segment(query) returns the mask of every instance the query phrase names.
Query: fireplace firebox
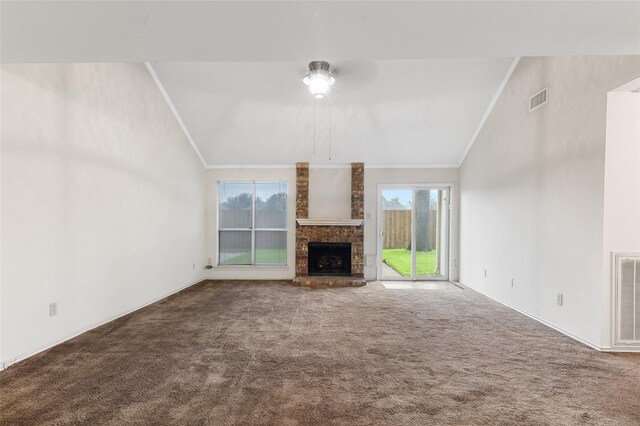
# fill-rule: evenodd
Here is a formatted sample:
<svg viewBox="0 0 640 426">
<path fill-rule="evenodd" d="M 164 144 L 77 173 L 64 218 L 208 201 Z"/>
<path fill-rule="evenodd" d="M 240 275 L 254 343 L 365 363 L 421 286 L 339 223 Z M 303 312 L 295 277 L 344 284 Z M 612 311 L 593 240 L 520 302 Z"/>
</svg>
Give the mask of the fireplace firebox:
<svg viewBox="0 0 640 426">
<path fill-rule="evenodd" d="M 351 276 L 351 243 L 318 243 L 308 243 L 308 274 L 311 276 L 331 275 L 338 276 Z"/>
</svg>

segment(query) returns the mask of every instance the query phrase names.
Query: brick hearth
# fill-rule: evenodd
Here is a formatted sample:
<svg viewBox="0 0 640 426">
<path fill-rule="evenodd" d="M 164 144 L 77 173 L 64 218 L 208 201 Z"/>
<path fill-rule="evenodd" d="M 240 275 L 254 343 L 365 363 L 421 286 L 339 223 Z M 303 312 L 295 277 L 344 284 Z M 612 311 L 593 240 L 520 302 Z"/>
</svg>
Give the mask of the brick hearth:
<svg viewBox="0 0 640 426">
<path fill-rule="evenodd" d="M 355 226 L 313 225 L 302 225 L 296 222 L 296 280 L 296 284 L 309 285 L 351 286 L 358 285 L 364 285 L 364 242 L 363 225 Z M 351 243 L 351 279 L 331 277 L 308 277 L 308 246 L 309 242 L 341 243 Z M 352 163 L 351 196 L 351 219 L 364 220 L 364 163 Z M 296 163 L 296 213 L 297 219 L 308 219 L 309 203 L 309 163 Z"/>
</svg>

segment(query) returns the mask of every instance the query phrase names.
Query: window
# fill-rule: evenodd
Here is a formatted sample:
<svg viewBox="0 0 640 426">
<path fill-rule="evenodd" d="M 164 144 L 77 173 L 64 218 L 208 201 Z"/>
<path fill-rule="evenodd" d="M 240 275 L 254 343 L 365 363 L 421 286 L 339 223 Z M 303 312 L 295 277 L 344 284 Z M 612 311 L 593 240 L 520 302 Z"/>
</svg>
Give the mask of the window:
<svg viewBox="0 0 640 426">
<path fill-rule="evenodd" d="M 218 187 L 219 198 L 218 231 L 219 235 L 218 242 L 218 265 L 287 265 L 287 182 L 274 181 L 276 182 L 219 182 Z"/>
</svg>

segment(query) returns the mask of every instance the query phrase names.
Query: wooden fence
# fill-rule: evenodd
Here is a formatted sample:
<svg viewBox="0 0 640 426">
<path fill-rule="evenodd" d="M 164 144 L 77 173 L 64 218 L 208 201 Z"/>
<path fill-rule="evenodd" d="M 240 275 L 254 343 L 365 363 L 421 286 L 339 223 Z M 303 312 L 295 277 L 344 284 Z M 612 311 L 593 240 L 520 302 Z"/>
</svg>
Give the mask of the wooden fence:
<svg viewBox="0 0 640 426">
<path fill-rule="evenodd" d="M 385 210 L 383 213 L 383 249 L 396 248 L 409 249 L 411 244 L 411 221 L 412 211 L 408 210 Z M 427 241 L 428 247 L 435 248 L 436 242 L 437 218 L 438 211 L 430 210 L 428 218 Z"/>
</svg>

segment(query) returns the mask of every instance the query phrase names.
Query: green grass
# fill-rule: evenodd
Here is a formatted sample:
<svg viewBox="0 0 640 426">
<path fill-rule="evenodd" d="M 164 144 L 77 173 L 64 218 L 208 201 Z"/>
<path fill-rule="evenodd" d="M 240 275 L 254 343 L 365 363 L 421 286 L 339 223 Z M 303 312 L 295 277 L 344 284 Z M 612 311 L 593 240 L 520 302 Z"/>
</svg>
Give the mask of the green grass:
<svg viewBox="0 0 640 426">
<path fill-rule="evenodd" d="M 256 249 L 256 264 L 286 264 L 287 258 L 286 249 Z M 227 258 L 223 263 L 225 265 L 247 265 L 251 264 L 251 253 L 242 253 L 236 256 Z"/>
<path fill-rule="evenodd" d="M 411 251 L 404 249 L 383 249 L 383 261 L 392 268 L 404 277 L 411 277 Z M 434 250 L 427 252 L 416 251 L 416 272 L 418 276 L 433 275 L 436 267 L 436 251 Z"/>
</svg>

